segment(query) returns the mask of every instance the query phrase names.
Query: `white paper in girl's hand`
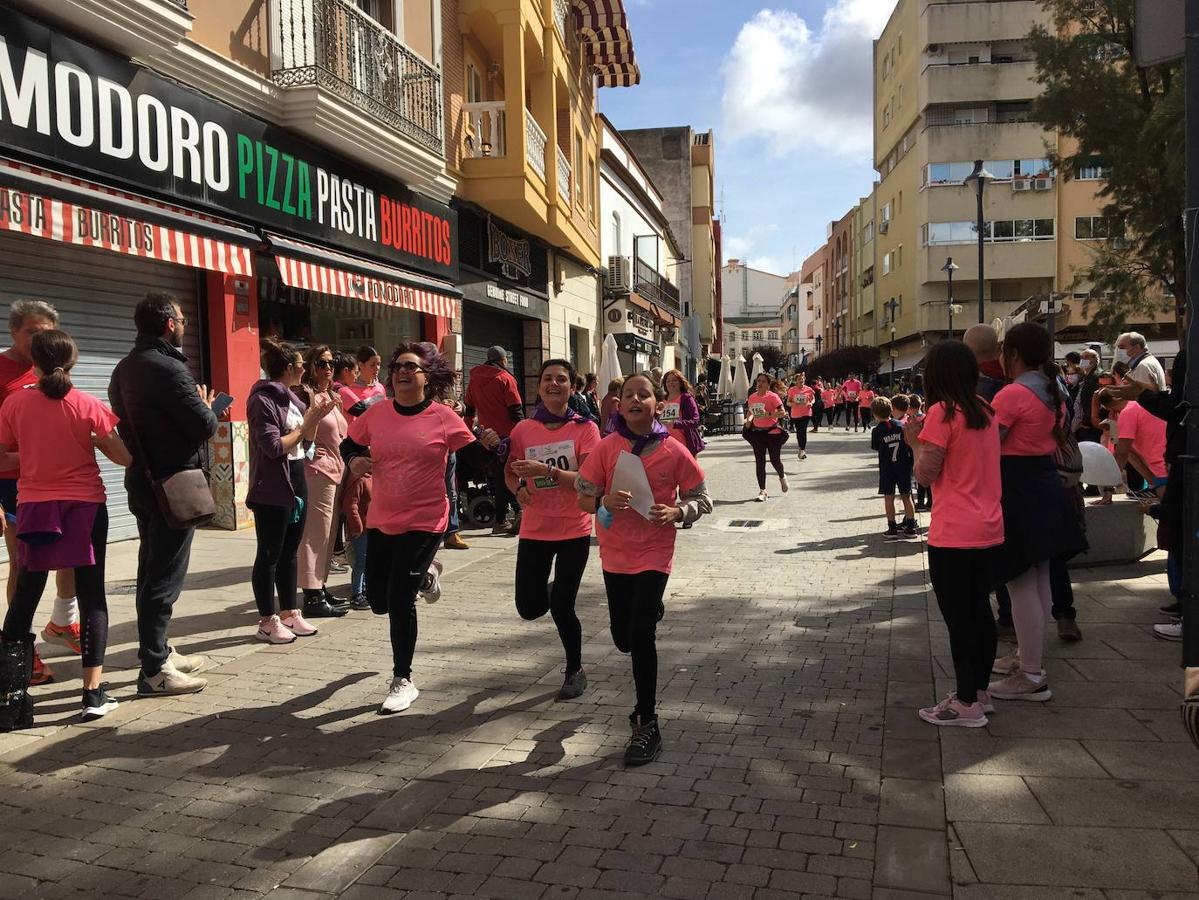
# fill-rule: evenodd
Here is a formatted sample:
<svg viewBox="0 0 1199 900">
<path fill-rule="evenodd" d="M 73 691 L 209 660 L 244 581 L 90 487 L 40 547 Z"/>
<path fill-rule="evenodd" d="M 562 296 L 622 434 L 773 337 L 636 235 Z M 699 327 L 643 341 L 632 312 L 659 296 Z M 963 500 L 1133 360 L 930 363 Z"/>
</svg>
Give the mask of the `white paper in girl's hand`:
<svg viewBox="0 0 1199 900">
<path fill-rule="evenodd" d="M 626 491 L 631 493 L 630 508 L 648 520 L 651 507 L 654 503 L 653 495 L 643 463 L 639 457 L 627 451 L 622 451 L 615 464 L 610 490 L 611 492 Z"/>
</svg>

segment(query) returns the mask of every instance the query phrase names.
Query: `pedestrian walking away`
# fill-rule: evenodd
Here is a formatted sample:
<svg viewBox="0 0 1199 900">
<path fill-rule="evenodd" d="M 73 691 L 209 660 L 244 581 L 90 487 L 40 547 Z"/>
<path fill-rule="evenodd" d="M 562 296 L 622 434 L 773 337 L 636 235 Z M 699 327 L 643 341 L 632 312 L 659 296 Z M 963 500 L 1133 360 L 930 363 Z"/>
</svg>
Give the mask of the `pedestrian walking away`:
<svg viewBox="0 0 1199 900">
<path fill-rule="evenodd" d="M 450 391 L 456 375 L 444 357 L 430 343 L 406 342 L 397 346 L 387 366 L 394 399 L 374 406 L 353 422 L 341 452 L 356 476 L 372 472 L 371 500 L 367 514 L 367 543 L 366 596 L 374 613 L 389 616 L 394 673 L 379 714 L 392 714 L 408 709 L 420 694 L 411 675 L 418 631 L 416 599 L 419 592 L 431 603 L 440 597 L 440 567 L 433 562 L 449 519 L 449 503 L 443 480 L 449 454 L 455 451 L 468 466 L 488 465 L 500 440 L 495 431 L 480 429 L 478 437 L 451 408 L 435 400 Z"/>
<path fill-rule="evenodd" d="M 302 356 L 289 344 L 269 339 L 262 340 L 261 365 L 267 376 L 252 387 L 246 407 L 250 449 L 250 484 L 246 504 L 253 511 L 257 546 L 251 581 L 259 618 L 255 638 L 269 644 L 283 644 L 318 633 L 296 605 L 298 576 L 297 555 L 306 524 L 308 500 L 305 462 L 314 444 L 319 425 L 334 402 L 326 393 L 316 394 L 309 406 L 295 392 L 305 372 Z"/>
<path fill-rule="evenodd" d="M 345 466 L 340 454 L 340 446 L 349 431 L 347 421 L 341 410 L 342 399 L 333 389 L 334 354 L 328 345 L 316 345 L 306 353 L 304 377 L 295 392 L 310 408 L 322 400 L 325 412 L 318 421 L 314 441 L 306 455 L 304 467 L 307 507 L 297 560 L 299 586 L 303 595 L 303 615 L 305 619 L 340 617 L 348 612 L 350 604 L 340 602 L 328 592 L 326 585 L 330 572 L 339 508 L 339 493 L 345 473 Z"/>
<path fill-rule="evenodd" d="M 0 405 L 7 397 L 38 381 L 33 366 L 30 346 L 34 334 L 58 327 L 58 314 L 53 306 L 42 301 L 25 299 L 12 304 L 9 320 L 12 347 L 0 354 Z M 73 569 L 56 571 L 56 596 L 50 618 L 42 632 L 43 641 L 62 645 L 77 656 L 81 651 L 81 635 Z M 15 526 L 18 512 L 18 469 L 0 472 L 0 506 L 3 510 L 6 526 Z M 20 570 L 17 535 L 15 527 L 4 527 L 4 537 L 8 555 L 7 602 L 12 603 Z M 33 652 L 33 671 L 31 683 L 35 685 L 50 683 L 54 678 L 53 673 L 35 648 Z"/>
<path fill-rule="evenodd" d="M 600 443 L 598 427 L 592 421 L 570 409 L 568 401 L 575 373 L 569 361 L 557 359 L 543 363 L 539 381 L 539 403 L 532 418 L 518 423 L 511 433 L 505 473 L 508 483 L 523 511 L 515 571 L 515 603 L 519 615 L 530 622 L 551 613 L 565 652 L 564 681 L 557 698 L 564 700 L 578 698 L 588 686 L 582 662 L 582 629 L 575 609 L 578 590 L 588 561 L 593 518 L 578 507 L 576 485 L 579 468 Z"/>
<path fill-rule="evenodd" d="M 797 457 L 801 460 L 806 459 L 807 433 L 809 424 L 812 420 L 812 413 L 815 396 L 815 391 L 807 385 L 805 373 L 801 372 L 794 377 L 792 385 L 787 391 L 786 402 L 789 408 L 791 424 L 796 437 L 797 447 Z"/>
<path fill-rule="evenodd" d="M 599 544 L 614 645 L 630 655 L 637 701 L 629 718 L 632 734 L 623 759 L 628 766 L 653 762 L 662 748 L 662 739 L 656 708 L 657 674 L 656 626 L 664 614 L 664 595 L 672 568 L 677 530 L 673 523 L 693 522 L 713 509 L 698 462 L 676 441 L 669 440 L 666 430 L 655 418 L 662 395 L 648 375 L 632 375 L 624 381 L 616 432 L 605 438 L 582 465 L 577 481 L 580 509 L 597 514 Z M 648 517 L 633 508 L 633 493 L 613 487 L 619 460 L 630 453 L 642 463 L 653 498 L 636 497 L 638 505 L 652 500 Z"/>
<path fill-rule="evenodd" d="M 905 440 L 903 426 L 893 415 L 892 401 L 884 397 L 877 397 L 872 403 L 872 414 L 876 424 L 872 432 L 871 447 L 878 455 L 879 479 L 879 493 L 884 499 L 887 527 L 883 537 L 890 539 L 919 536 L 911 493 L 914 460 L 912 450 Z M 902 522 L 896 522 L 895 495 L 900 495 L 905 515 Z"/>
<path fill-rule="evenodd" d="M 932 514 L 928 537 L 928 559 L 930 580 L 949 633 L 956 688 L 941 703 L 919 710 L 919 718 L 938 726 L 981 727 L 988 723 L 987 714 L 994 711 L 987 690 L 997 649 L 996 624 L 989 604 L 995 555 L 1004 538 L 1001 493 L 999 426 L 991 407 L 974 393 L 979 371 L 973 355 L 965 345 L 955 340 L 935 343 L 926 360 L 924 381 L 931 406 L 927 416 L 910 419 L 905 429 L 905 440 L 914 450 L 916 479 L 923 484 L 936 484 L 939 501 Z"/>
<path fill-rule="evenodd" d="M 770 377 L 764 373 L 758 376 L 755 383 L 755 391 L 747 398 L 747 418 L 742 435 L 754 451 L 755 473 L 759 490 L 757 501 L 762 502 L 769 498 L 766 486 L 766 462 L 767 454 L 779 480 L 781 493 L 788 493 L 789 487 L 781 458 L 781 449 L 789 435 L 780 425 L 787 414 L 782 400 L 770 387 Z"/>
<path fill-rule="evenodd" d="M 188 571 L 195 527 L 176 527 L 166 519 L 154 485 L 181 472 L 203 468 L 203 451 L 218 426 L 209 389 L 195 383 L 181 349 L 188 324 L 176 297 L 166 292 L 149 292 L 135 309 L 134 320 L 138 333 L 133 349 L 114 369 L 109 386 L 109 399 L 120 422 L 118 428 L 134 459 L 124 476 L 129 508 L 137 523 L 139 541 L 135 604 L 137 619 L 140 668 L 137 685 L 137 694 L 166 696 L 199 692 L 208 681 L 195 675 L 208 664 L 203 656 L 179 654 L 169 643 L 169 626 Z"/>
<path fill-rule="evenodd" d="M 81 648 L 83 682 L 82 719 L 100 718 L 117 706 L 101 679 L 108 634 L 108 615 L 104 582 L 108 521 L 105 492 L 95 455 L 96 448 L 117 465 L 128 466 L 132 459 L 116 430 L 117 416 L 98 399 L 73 387 L 70 374 L 79 356 L 74 340 L 63 331 L 52 329 L 36 333 L 29 345 L 38 383 L 8 398 L 0 409 L 0 466 L 6 469 L 19 468 L 20 503 L 15 526 L 21 569 L 0 637 L 0 731 L 33 726 L 33 705 L 27 693 L 32 672 L 33 639 L 30 630 L 50 570 L 74 569 L 82 615 Z"/>
<path fill-rule="evenodd" d="M 1064 400 L 1055 373 L 1050 374 L 1052 342 L 1046 329 L 1033 323 L 1022 323 L 1005 332 L 1000 361 L 1010 383 L 996 394 L 993 404 L 1001 432 L 1001 473 L 1005 539 L 999 559 L 999 576 L 1010 593 L 1018 649 L 995 663 L 995 673 L 1000 677 L 989 686 L 990 695 L 999 699 L 1045 701 L 1052 696 L 1042 663 L 1046 622 L 1052 607 L 1050 564 L 1054 558 L 1068 559 L 1085 548 L 1085 538 L 1058 471 L 1055 455 L 1066 440 Z"/>
</svg>

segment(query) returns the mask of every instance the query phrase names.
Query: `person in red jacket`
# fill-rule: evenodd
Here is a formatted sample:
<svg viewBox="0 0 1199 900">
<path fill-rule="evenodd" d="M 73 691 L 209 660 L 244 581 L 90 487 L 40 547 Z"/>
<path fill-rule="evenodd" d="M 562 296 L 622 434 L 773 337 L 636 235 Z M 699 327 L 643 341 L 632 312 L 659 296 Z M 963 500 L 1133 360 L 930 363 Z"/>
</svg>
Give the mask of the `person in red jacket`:
<svg viewBox="0 0 1199 900">
<path fill-rule="evenodd" d="M 496 345 L 487 350 L 487 363 L 471 368 L 465 398 L 465 421 L 472 428 L 477 417 L 480 428 L 493 430 L 502 438 L 508 438 L 515 424 L 524 419 L 523 403 L 516 379 L 508 369 L 508 353 L 503 347 Z M 496 510 L 493 534 L 507 533 L 515 535 L 519 533 L 520 512 L 506 483 L 501 467 L 497 467 L 487 475 L 495 498 Z M 506 521 L 510 506 L 516 509 L 515 518 L 510 528 Z"/>
</svg>

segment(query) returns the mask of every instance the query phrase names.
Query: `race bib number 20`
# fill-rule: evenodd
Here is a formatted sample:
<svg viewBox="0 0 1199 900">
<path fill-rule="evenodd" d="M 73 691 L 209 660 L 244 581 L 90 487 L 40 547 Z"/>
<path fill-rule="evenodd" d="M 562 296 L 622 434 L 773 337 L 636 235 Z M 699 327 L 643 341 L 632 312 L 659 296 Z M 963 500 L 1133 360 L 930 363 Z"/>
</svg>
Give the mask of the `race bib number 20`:
<svg viewBox="0 0 1199 900">
<path fill-rule="evenodd" d="M 526 450 L 526 459 L 543 463 L 551 468 L 569 471 L 577 471 L 578 467 L 574 441 L 570 440 L 531 447 Z M 534 484 L 539 488 L 555 488 L 558 484 L 548 477 L 536 478 Z"/>
</svg>

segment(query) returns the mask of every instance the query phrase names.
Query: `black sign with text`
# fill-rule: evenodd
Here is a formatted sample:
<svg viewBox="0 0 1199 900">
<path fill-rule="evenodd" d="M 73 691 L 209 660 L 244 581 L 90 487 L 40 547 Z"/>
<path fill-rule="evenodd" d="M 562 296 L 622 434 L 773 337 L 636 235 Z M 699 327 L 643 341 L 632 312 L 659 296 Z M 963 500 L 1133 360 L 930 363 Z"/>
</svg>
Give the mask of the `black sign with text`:
<svg viewBox="0 0 1199 900">
<path fill-rule="evenodd" d="M 126 187 L 418 271 L 456 282 L 458 274 L 457 212 L 450 207 L 416 193 L 400 183 L 353 165 L 295 135 L 0 6 L 0 146 L 28 159 L 105 177 Z"/>
</svg>

